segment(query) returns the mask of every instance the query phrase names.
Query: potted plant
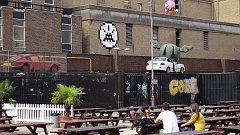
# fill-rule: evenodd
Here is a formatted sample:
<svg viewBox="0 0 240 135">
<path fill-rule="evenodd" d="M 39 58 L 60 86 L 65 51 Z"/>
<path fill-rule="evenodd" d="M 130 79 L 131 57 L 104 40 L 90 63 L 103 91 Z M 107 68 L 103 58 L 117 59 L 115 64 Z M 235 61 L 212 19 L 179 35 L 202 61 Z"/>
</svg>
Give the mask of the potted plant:
<svg viewBox="0 0 240 135">
<path fill-rule="evenodd" d="M 15 87 L 13 87 L 11 82 L 7 79 L 6 79 L 0 83 L 0 117 L 2 117 L 3 107 L 3 103 L 7 101 L 8 102 L 12 103 L 12 102 L 16 103 L 16 101 L 11 98 L 12 99 L 8 99 L 10 94 L 14 91 Z"/>
<path fill-rule="evenodd" d="M 62 119 L 71 119 L 70 114 L 71 105 L 79 105 L 81 104 L 81 100 L 80 100 L 83 93 L 83 89 L 85 88 L 73 86 L 66 86 L 61 84 L 57 84 L 57 89 L 52 95 L 51 102 L 54 104 L 64 104 L 65 109 L 64 114 L 65 115 L 60 117 L 60 121 L 61 123 Z M 62 126 L 64 126 L 63 124 Z"/>
</svg>

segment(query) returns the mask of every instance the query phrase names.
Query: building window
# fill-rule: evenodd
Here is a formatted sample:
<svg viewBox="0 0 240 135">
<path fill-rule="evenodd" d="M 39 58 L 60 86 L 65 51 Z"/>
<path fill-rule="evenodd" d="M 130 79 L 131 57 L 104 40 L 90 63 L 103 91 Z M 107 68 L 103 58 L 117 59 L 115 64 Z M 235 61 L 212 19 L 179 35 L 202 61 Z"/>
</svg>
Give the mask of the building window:
<svg viewBox="0 0 240 135">
<path fill-rule="evenodd" d="M 25 12 L 20 10 L 18 10 L 13 11 L 13 45 L 14 51 L 21 52 L 25 51 Z"/>
<path fill-rule="evenodd" d="M 104 4 L 105 4 L 105 0 L 97 0 L 97 5 Z"/>
<path fill-rule="evenodd" d="M 204 50 L 208 50 L 208 32 L 204 31 L 203 34 L 203 40 L 204 46 Z"/>
<path fill-rule="evenodd" d="M 53 11 L 54 11 L 54 0 L 45 0 L 44 5 L 44 10 Z"/>
<path fill-rule="evenodd" d="M 62 52 L 64 52 L 71 53 L 72 51 L 72 17 L 70 16 L 62 16 L 61 23 L 62 21 L 62 28 L 61 26 L 62 34 Z"/>
<path fill-rule="evenodd" d="M 152 8 L 153 13 L 155 11 L 155 1 L 154 0 L 152 0 L 152 3 L 151 3 L 151 0 L 149 0 L 149 12 L 151 9 Z M 152 6 L 150 7 L 150 5 Z M 151 4 L 150 3 L 151 3 Z"/>
<path fill-rule="evenodd" d="M 132 45 L 133 41 L 132 40 L 132 29 L 133 25 L 131 24 L 126 24 L 126 45 Z"/>
<path fill-rule="evenodd" d="M 181 40 L 180 35 L 181 30 L 180 29 L 176 29 L 176 46 L 178 46 L 179 48 L 180 44 L 180 38 Z"/>
<path fill-rule="evenodd" d="M 2 27 L 3 29 L 2 24 L 3 20 L 2 15 L 2 10 L 0 10 L 0 51 L 4 50 L 3 49 L 3 37 L 2 39 L 3 36 Z"/>
<path fill-rule="evenodd" d="M 124 2 L 124 8 L 130 9 L 131 7 L 131 0 L 126 0 L 122 1 Z"/>
<path fill-rule="evenodd" d="M 180 13 L 180 0 L 175 0 L 175 8 L 177 13 Z"/>
<path fill-rule="evenodd" d="M 153 40 L 159 41 L 158 40 L 158 27 L 157 26 L 153 26 Z"/>
<path fill-rule="evenodd" d="M 26 8 L 32 8 L 32 0 L 21 0 L 21 7 Z"/>
<path fill-rule="evenodd" d="M 143 6 L 142 3 L 137 3 L 138 7 L 138 10 L 141 11 L 143 10 L 142 7 Z"/>
</svg>

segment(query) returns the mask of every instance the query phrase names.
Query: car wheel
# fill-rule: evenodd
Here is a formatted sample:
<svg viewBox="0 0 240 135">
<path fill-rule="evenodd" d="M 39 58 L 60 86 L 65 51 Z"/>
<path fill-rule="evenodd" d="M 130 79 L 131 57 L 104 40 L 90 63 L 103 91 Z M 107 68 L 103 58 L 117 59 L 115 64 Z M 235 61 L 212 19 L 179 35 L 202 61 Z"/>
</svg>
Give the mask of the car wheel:
<svg viewBox="0 0 240 135">
<path fill-rule="evenodd" d="M 166 73 L 170 73 L 170 68 L 169 66 L 166 70 Z"/>
<path fill-rule="evenodd" d="M 183 66 L 180 70 L 180 73 L 184 73 L 184 69 Z"/>
<path fill-rule="evenodd" d="M 24 64 L 21 68 L 21 71 L 25 73 L 29 72 L 30 70 L 30 68 L 28 64 Z"/>
<path fill-rule="evenodd" d="M 53 74 L 54 73 L 58 72 L 58 67 L 55 65 L 53 65 L 50 70 Z"/>
</svg>

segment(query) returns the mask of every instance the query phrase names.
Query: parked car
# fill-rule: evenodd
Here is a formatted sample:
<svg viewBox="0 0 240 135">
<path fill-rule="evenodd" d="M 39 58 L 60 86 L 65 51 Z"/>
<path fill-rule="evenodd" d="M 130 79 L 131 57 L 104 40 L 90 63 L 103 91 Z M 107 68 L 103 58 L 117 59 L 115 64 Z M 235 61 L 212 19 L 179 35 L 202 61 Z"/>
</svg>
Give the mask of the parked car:
<svg viewBox="0 0 240 135">
<path fill-rule="evenodd" d="M 41 59 L 38 55 L 32 54 L 21 54 L 11 57 L 10 59 L 3 62 L 2 66 L 7 67 L 9 66 L 12 70 L 20 70 L 25 73 L 27 72 L 34 71 L 49 71 L 54 73 L 58 72 L 61 68 L 61 64 L 59 62 L 55 61 L 45 61 L 41 60 Z"/>
<path fill-rule="evenodd" d="M 185 66 L 182 64 L 178 64 L 180 63 L 175 62 L 170 59 L 166 57 L 156 57 L 154 58 L 153 59 L 153 70 L 156 71 L 164 71 L 168 73 L 172 72 L 176 72 L 183 73 L 185 70 Z M 146 69 L 147 71 L 151 71 L 152 69 L 152 62 L 150 59 L 147 63 Z"/>
</svg>

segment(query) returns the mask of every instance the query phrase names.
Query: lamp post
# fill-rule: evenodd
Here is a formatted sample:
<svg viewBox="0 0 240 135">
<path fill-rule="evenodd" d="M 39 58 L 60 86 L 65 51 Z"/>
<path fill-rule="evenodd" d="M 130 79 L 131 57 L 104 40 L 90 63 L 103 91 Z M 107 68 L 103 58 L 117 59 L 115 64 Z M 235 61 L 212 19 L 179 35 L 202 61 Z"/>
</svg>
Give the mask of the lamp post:
<svg viewBox="0 0 240 135">
<path fill-rule="evenodd" d="M 151 44 L 150 42 L 151 48 L 151 93 L 152 91 L 151 98 L 151 106 L 154 106 L 155 105 L 154 90 L 154 84 L 153 80 L 154 82 L 154 78 L 153 63 L 153 22 L 152 7 L 152 0 L 150 0 L 150 23 L 151 35 L 150 33 L 151 37 L 150 36 L 151 40 Z"/>
<path fill-rule="evenodd" d="M 130 51 L 130 48 L 120 49 L 119 47 L 115 47 L 111 49 L 116 50 L 116 51 L 113 61 L 114 59 L 115 73 L 117 74 L 118 80 L 121 80 L 120 75 L 121 74 L 123 73 L 119 72 L 118 63 L 118 55 L 119 51 L 123 50 L 124 51 Z M 117 95 L 118 109 L 120 106 L 120 97 L 118 96 L 122 95 L 120 90 L 119 93 Z M 118 88 L 121 88 L 121 86 L 119 82 L 118 84 Z M 116 93 L 113 95 L 116 96 Z"/>
</svg>

